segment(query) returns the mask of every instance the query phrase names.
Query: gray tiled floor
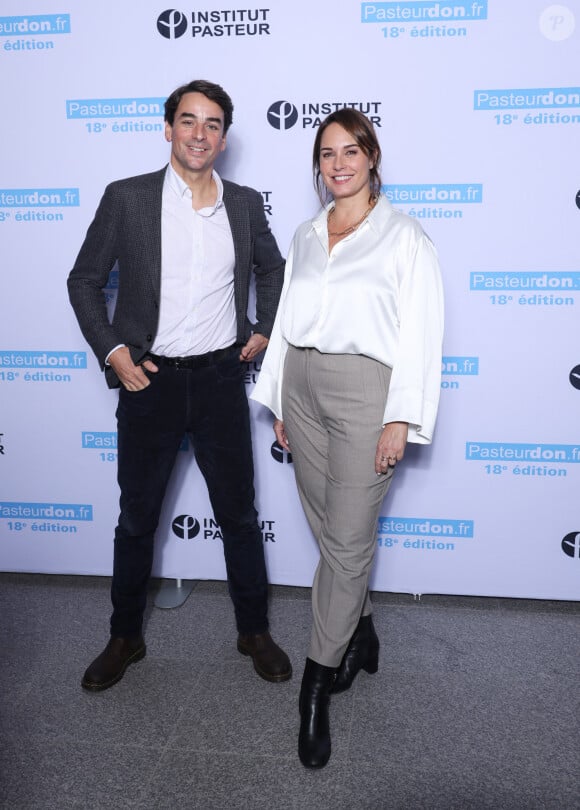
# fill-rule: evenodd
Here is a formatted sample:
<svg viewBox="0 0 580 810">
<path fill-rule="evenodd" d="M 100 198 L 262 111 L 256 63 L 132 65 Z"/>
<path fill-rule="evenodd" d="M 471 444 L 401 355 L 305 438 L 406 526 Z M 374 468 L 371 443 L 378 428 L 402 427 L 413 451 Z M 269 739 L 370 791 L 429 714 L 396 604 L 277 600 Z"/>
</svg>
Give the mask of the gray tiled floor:
<svg viewBox="0 0 580 810">
<path fill-rule="evenodd" d="M 108 579 L 0 573 L 0 807 L 45 810 L 65 808 L 117 809 L 274 810 L 437 810 L 493 808 L 511 810 L 580 810 L 580 604 L 515 600 L 426 597 L 419 604 L 406 595 L 375 594 L 375 622 L 382 642 L 380 672 L 372 678 L 362 672 L 351 691 L 333 698 L 331 709 L 333 754 L 327 769 L 310 773 L 296 758 L 297 697 L 310 626 L 309 589 L 273 587 L 270 617 L 274 636 L 291 655 L 296 672 L 291 682 L 270 685 L 256 677 L 249 660 L 236 651 L 231 607 L 224 583 L 200 583 L 179 610 L 150 610 L 147 629 L 148 655 L 113 688 L 101 694 L 85 693 L 78 684 L 84 668 L 106 642 Z"/>
</svg>

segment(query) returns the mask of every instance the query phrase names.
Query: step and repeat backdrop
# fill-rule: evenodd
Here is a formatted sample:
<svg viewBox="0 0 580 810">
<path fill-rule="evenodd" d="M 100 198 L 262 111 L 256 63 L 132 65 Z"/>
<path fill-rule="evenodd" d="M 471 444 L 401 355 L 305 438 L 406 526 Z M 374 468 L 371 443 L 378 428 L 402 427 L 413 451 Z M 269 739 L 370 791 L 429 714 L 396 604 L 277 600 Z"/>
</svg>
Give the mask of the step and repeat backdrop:
<svg viewBox="0 0 580 810">
<path fill-rule="evenodd" d="M 395 207 L 418 219 L 437 245 L 445 283 L 447 319 L 439 421 L 433 446 L 409 448 L 379 519 L 373 589 L 389 591 L 566 599 L 580 599 L 580 32 L 579 3 L 551 4 L 545 0 L 334 0 L 275 2 L 267 6 L 209 0 L 167 8 L 164 1 L 68 3 L 57 0 L 3 0 L 0 4 L 1 133 L 0 230 L 2 265 L 2 314 L 0 324 L 0 570 L 110 575 L 113 531 L 117 515 L 115 392 L 109 391 L 95 359 L 81 335 L 68 302 L 65 281 L 107 182 L 163 167 L 170 153 L 163 132 L 163 101 L 176 86 L 198 77 L 221 83 L 235 100 L 234 122 L 219 169 L 223 176 L 260 190 L 273 232 L 285 254 L 296 226 L 319 209 L 311 178 L 311 151 L 317 125 L 331 110 L 348 105 L 371 116 L 382 143 L 384 189 Z M 271 582 L 309 586 L 318 553 L 297 498 L 291 457 L 274 444 L 271 414 L 252 402 L 257 498 Z M 167 577 L 225 579 L 221 539 L 193 453 L 185 438 L 159 525 L 155 573 Z M 260 363 L 251 363 L 245 376 L 249 394 L 259 373 Z M 105 294 L 114 307 L 117 278 L 113 271 Z"/>
</svg>

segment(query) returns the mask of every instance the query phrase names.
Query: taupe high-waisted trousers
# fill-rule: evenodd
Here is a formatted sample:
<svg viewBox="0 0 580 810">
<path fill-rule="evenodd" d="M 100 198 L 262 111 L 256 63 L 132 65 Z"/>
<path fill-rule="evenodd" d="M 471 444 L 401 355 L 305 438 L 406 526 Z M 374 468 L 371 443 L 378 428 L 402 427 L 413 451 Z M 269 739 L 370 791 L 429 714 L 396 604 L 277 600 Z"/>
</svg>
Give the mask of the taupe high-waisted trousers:
<svg viewBox="0 0 580 810">
<path fill-rule="evenodd" d="M 385 475 L 376 476 L 375 453 L 381 430 L 391 373 L 390 368 L 364 355 L 324 354 L 314 349 L 301 349 L 290 346 L 286 357 L 282 395 L 283 418 L 294 463 L 299 494 L 306 516 L 319 545 L 321 555 L 312 587 L 313 623 L 309 657 L 322 665 L 338 667 L 361 616 L 372 612 L 368 591 L 368 581 L 376 547 L 376 528 L 379 511 L 392 479 L 394 467 Z"/>
</svg>

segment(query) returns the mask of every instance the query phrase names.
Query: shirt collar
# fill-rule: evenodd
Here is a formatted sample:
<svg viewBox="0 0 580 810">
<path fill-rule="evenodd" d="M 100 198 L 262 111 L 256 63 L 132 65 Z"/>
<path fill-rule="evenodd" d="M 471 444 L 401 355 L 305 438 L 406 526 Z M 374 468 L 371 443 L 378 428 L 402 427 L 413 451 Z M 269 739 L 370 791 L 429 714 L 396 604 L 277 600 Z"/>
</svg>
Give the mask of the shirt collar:
<svg viewBox="0 0 580 810">
<path fill-rule="evenodd" d="M 166 182 L 169 188 L 181 198 L 187 197 L 191 199 L 191 191 L 188 185 L 177 173 L 170 162 L 167 167 Z M 213 169 L 212 176 L 217 186 L 217 195 L 215 204 L 201 209 L 197 212 L 205 216 L 209 216 L 223 206 L 223 183 L 217 172 Z"/>
<path fill-rule="evenodd" d="M 366 220 L 374 230 L 379 230 L 381 224 L 381 220 L 390 215 L 393 209 L 391 203 L 384 194 L 380 194 L 377 202 L 373 209 L 369 214 Z M 322 232 L 327 233 L 327 219 L 329 210 L 334 206 L 334 200 L 332 200 L 325 206 L 324 206 L 312 221 L 311 226 L 319 234 Z"/>
</svg>

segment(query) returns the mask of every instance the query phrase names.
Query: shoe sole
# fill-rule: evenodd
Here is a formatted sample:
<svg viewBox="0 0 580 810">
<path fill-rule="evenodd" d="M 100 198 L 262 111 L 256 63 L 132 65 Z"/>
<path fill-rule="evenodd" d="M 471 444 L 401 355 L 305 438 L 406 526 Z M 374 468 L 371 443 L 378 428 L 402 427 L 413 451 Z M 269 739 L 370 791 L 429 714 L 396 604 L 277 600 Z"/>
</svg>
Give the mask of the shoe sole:
<svg viewBox="0 0 580 810">
<path fill-rule="evenodd" d="M 275 674 L 267 673 L 259 668 L 252 656 L 251 652 L 238 643 L 237 648 L 241 654 L 252 658 L 253 666 L 257 674 L 263 679 L 269 682 L 277 683 L 286 681 L 290 679 L 292 675 L 292 668 L 287 672 L 279 674 Z"/>
<path fill-rule="evenodd" d="M 82 680 L 81 683 L 82 688 L 88 691 L 95 692 L 103 691 L 113 686 L 122 679 L 128 666 L 141 660 L 146 656 L 146 647 L 143 647 L 135 652 L 125 663 L 121 671 L 112 679 L 102 684 L 98 684 L 88 681 Z"/>
<path fill-rule="evenodd" d="M 304 761 L 299 754 L 299 758 L 302 765 L 309 770 L 315 770 L 320 769 L 326 766 L 330 759 L 330 755 L 324 761 L 314 764 L 308 761 Z"/>
</svg>

